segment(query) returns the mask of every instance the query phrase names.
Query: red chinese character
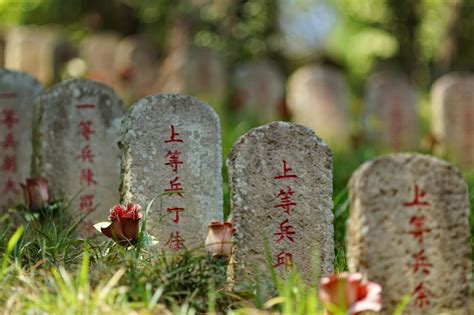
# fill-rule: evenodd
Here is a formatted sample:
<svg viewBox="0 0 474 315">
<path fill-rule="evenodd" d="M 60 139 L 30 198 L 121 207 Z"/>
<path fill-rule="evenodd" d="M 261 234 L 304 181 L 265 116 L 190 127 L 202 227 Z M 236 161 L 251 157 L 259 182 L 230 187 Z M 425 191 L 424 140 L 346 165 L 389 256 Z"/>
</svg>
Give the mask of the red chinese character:
<svg viewBox="0 0 474 315">
<path fill-rule="evenodd" d="M 425 233 L 431 232 L 431 229 L 424 228 L 425 222 L 426 222 L 426 218 L 422 216 L 414 216 L 410 218 L 410 223 L 414 228 L 415 229 L 409 232 L 419 243 L 419 244 L 423 244 L 424 236 Z"/>
<path fill-rule="evenodd" d="M 170 249 L 177 251 L 181 250 L 184 246 L 184 244 L 185 240 L 180 236 L 179 231 L 174 232 L 176 233 L 171 233 L 170 237 L 166 244 Z"/>
<path fill-rule="evenodd" d="M 95 133 L 94 132 L 92 128 L 92 123 L 89 119 L 88 121 L 83 121 L 79 123 L 80 132 L 83 138 L 87 141 L 91 140 L 90 139 L 91 134 Z"/>
<path fill-rule="evenodd" d="M 169 140 L 165 140 L 165 143 L 176 142 L 183 142 L 183 140 L 181 139 L 176 139 L 176 137 L 180 135 L 179 133 L 175 132 L 175 128 L 174 125 L 171 125 L 171 133 L 170 138 Z"/>
<path fill-rule="evenodd" d="M 80 104 L 76 105 L 76 108 L 79 109 L 93 109 L 97 106 L 95 104 L 91 104 L 85 103 L 87 104 Z"/>
<path fill-rule="evenodd" d="M 7 129 L 12 129 L 15 124 L 18 123 L 19 119 L 17 118 L 16 113 L 13 109 L 3 109 L 2 114 L 2 119 L 1 121 Z"/>
<path fill-rule="evenodd" d="M 92 194 L 87 194 L 85 195 L 81 195 L 80 198 L 80 210 L 84 212 L 90 211 L 93 209 L 94 205 L 94 197 L 96 197 Z"/>
<path fill-rule="evenodd" d="M 17 170 L 17 164 L 16 157 L 14 156 L 8 156 L 8 155 L 4 157 L 1 168 L 2 171 L 15 173 Z"/>
<path fill-rule="evenodd" d="M 429 202 L 421 200 L 423 198 L 427 196 L 426 192 L 422 191 L 416 183 L 415 186 L 415 195 L 413 201 L 408 202 L 404 202 L 403 204 L 405 207 L 424 206 L 429 206 L 430 204 Z"/>
<path fill-rule="evenodd" d="M 93 160 L 94 156 L 92 152 L 91 146 L 88 143 L 86 146 L 82 148 L 81 153 L 78 157 L 79 160 L 81 160 L 81 162 L 88 162 L 93 163 Z"/>
<path fill-rule="evenodd" d="M 175 212 L 175 218 L 171 220 L 176 224 L 180 223 L 179 222 L 180 217 L 179 216 L 179 212 L 183 212 L 186 210 L 183 208 L 173 207 L 175 208 L 168 208 L 167 211 L 169 213 Z"/>
<path fill-rule="evenodd" d="M 17 188 L 17 184 L 10 178 L 9 177 L 5 183 L 3 191 L 6 194 L 10 193 L 15 195 L 19 193 L 19 192 Z"/>
<path fill-rule="evenodd" d="M 287 163 L 286 160 L 283 160 L 283 175 L 275 176 L 274 179 L 287 179 L 298 178 L 298 176 L 293 174 L 289 174 L 292 170 L 293 169 L 286 165 L 288 164 Z"/>
<path fill-rule="evenodd" d="M 415 303 L 416 307 L 421 308 L 423 308 L 430 305 L 430 301 L 428 299 L 429 296 L 433 296 L 432 292 L 427 289 L 424 287 L 424 283 L 420 283 L 415 289 L 413 293 L 412 294 L 415 298 Z"/>
<path fill-rule="evenodd" d="M 97 183 L 94 179 L 94 173 L 92 169 L 88 168 L 84 169 L 82 169 L 80 175 L 80 181 L 81 185 L 86 185 L 90 187 L 91 186 L 96 184 Z"/>
<path fill-rule="evenodd" d="M 427 257 L 426 257 L 424 249 L 420 249 L 420 250 L 417 254 L 413 255 L 414 261 L 413 265 L 411 265 L 412 268 L 414 273 L 419 272 L 419 271 L 424 274 L 427 275 L 431 274 L 429 268 L 433 265 L 429 263 Z"/>
<path fill-rule="evenodd" d="M 165 156 L 169 158 L 169 159 L 167 163 L 165 163 L 166 166 L 170 166 L 173 172 L 176 173 L 178 172 L 178 166 L 181 164 L 183 164 L 183 162 L 179 160 L 179 156 L 181 153 L 180 151 L 176 150 L 174 152 L 172 151 L 168 151 L 167 155 Z"/>
<path fill-rule="evenodd" d="M 288 190 L 286 191 L 282 188 L 276 197 L 280 199 L 281 203 L 274 206 L 274 208 L 280 208 L 284 209 L 284 212 L 290 215 L 292 210 L 298 204 L 291 200 L 291 196 L 295 193 L 294 192 L 291 187 L 288 187 Z"/>
<path fill-rule="evenodd" d="M 292 230 L 293 228 L 293 226 L 289 225 L 289 220 L 288 218 L 281 223 L 280 224 L 280 232 L 277 232 L 273 234 L 280 237 L 279 238 L 276 242 L 279 243 L 286 238 L 293 243 L 294 243 L 294 240 L 292 236 L 293 235 L 296 233 Z"/>
<path fill-rule="evenodd" d="M 3 140 L 2 147 L 3 149 L 14 148 L 16 147 L 16 143 L 15 143 L 13 134 L 12 132 L 8 132 L 5 137 L 4 142 Z"/>
<path fill-rule="evenodd" d="M 282 266 L 283 266 L 287 269 L 293 266 L 293 258 L 291 253 L 288 253 L 284 251 L 281 252 L 281 253 L 276 256 L 276 264 L 272 266 L 275 268 Z"/>
<path fill-rule="evenodd" d="M 12 99 L 17 97 L 17 94 L 13 92 L 0 92 L 0 99 Z"/>
<path fill-rule="evenodd" d="M 179 183 L 179 175 L 172 180 L 170 182 L 170 188 L 165 189 L 164 191 L 165 193 L 169 193 L 171 195 L 176 194 L 182 197 L 183 190 L 181 186 L 181 183 Z"/>
</svg>

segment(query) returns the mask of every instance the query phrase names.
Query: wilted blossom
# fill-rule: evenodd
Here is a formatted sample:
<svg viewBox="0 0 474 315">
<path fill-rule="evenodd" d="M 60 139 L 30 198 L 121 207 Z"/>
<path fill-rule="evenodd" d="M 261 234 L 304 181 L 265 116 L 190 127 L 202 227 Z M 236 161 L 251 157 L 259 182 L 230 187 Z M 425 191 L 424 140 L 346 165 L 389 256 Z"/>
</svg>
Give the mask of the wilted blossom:
<svg viewBox="0 0 474 315">
<path fill-rule="evenodd" d="M 223 257 L 227 258 L 231 256 L 232 252 L 232 237 L 236 230 L 232 222 L 226 222 L 222 223 L 218 221 L 213 221 L 208 226 L 208 234 L 205 243 L 206 251 L 214 257 Z"/>
<path fill-rule="evenodd" d="M 103 224 L 99 222 L 101 232 L 106 236 L 113 239 L 113 240 L 122 245 L 133 244 L 137 242 L 140 230 L 140 220 L 142 217 L 140 205 L 131 203 L 126 206 L 118 204 L 114 206 L 110 209 L 109 222 L 107 226 L 103 226 Z"/>
<path fill-rule="evenodd" d="M 25 184 L 21 184 L 23 191 L 25 205 L 28 209 L 35 210 L 39 210 L 45 208 L 49 204 L 50 200 L 50 196 L 48 188 L 48 183 L 46 179 L 42 177 L 37 177 L 39 178 L 27 179 Z"/>
<path fill-rule="evenodd" d="M 319 293 L 321 302 L 330 315 L 332 311 L 337 310 L 346 314 L 356 314 L 367 311 L 379 312 L 382 308 L 381 297 L 381 286 L 378 284 L 373 282 L 363 281 L 363 276 L 359 273 L 350 274 L 346 272 L 339 274 L 334 274 L 321 280 Z"/>
</svg>

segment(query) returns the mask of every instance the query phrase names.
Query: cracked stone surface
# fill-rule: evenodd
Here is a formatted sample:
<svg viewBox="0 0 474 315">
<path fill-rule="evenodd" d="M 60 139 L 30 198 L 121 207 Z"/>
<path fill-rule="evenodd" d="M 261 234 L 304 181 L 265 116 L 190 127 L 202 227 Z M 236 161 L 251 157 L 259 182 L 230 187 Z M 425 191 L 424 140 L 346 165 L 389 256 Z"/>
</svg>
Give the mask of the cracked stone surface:
<svg viewBox="0 0 474 315">
<path fill-rule="evenodd" d="M 411 295 L 411 302 L 404 311 L 408 314 L 433 314 L 447 310 L 456 311 L 466 315 L 470 295 L 471 257 L 468 188 L 460 173 L 451 165 L 434 157 L 418 154 L 392 154 L 364 163 L 353 175 L 349 183 L 350 197 L 350 212 L 347 235 L 347 258 L 350 272 L 361 272 L 367 276 L 369 280 L 379 283 L 383 288 L 382 295 L 385 314 L 391 314 L 404 295 Z"/>
<path fill-rule="evenodd" d="M 147 230 L 159 240 L 159 248 L 172 252 L 182 250 L 183 246 L 189 249 L 202 247 L 207 234 L 208 224 L 214 220 L 223 220 L 222 155 L 221 133 L 219 119 L 215 112 L 206 104 L 193 97 L 176 94 L 162 94 L 144 98 L 135 104 L 127 111 L 123 124 L 121 135 L 122 159 L 122 179 L 121 196 L 124 201 L 139 203 L 144 207 L 156 196 L 162 194 L 154 203 L 150 210 L 147 226 Z M 175 190 L 164 194 L 167 189 Z"/>
<path fill-rule="evenodd" d="M 111 88 L 97 82 L 82 80 L 71 80 L 56 85 L 46 91 L 38 98 L 35 111 L 34 126 L 34 173 L 45 177 L 49 181 L 52 197 L 59 198 L 73 199 L 71 206 L 68 210 L 72 216 L 79 216 L 86 212 L 91 212 L 79 230 L 86 235 L 93 233 L 92 224 L 107 220 L 108 210 L 119 201 L 120 165 L 120 151 L 118 147 L 120 124 L 123 113 L 122 102 Z"/>
<path fill-rule="evenodd" d="M 236 244 L 234 257 L 236 281 L 250 280 L 255 281 L 256 277 L 269 274 L 265 254 L 265 247 L 269 248 L 273 264 L 280 275 L 284 276 L 291 262 L 290 257 L 286 254 L 291 254 L 293 263 L 299 270 L 305 282 L 318 281 L 319 276 L 332 274 L 334 255 L 332 200 L 332 155 L 328 146 L 308 128 L 287 122 L 275 122 L 251 130 L 236 142 L 227 161 L 232 199 L 232 221 L 236 224 L 237 230 L 235 237 Z M 292 203 L 288 208 L 282 205 Z M 316 254 L 320 257 L 319 261 L 315 258 Z M 281 234 L 282 230 L 289 232 Z"/>
<path fill-rule="evenodd" d="M 0 69 L 0 180 L 0 188 L 3 192 L 0 201 L 0 208 L 5 208 L 13 206 L 23 201 L 23 197 L 20 185 L 20 182 L 25 182 L 25 179 L 30 177 L 30 173 L 32 149 L 31 139 L 32 125 L 35 98 L 40 94 L 43 89 L 39 82 L 31 76 L 25 73 L 10 71 L 4 69 Z"/>
</svg>

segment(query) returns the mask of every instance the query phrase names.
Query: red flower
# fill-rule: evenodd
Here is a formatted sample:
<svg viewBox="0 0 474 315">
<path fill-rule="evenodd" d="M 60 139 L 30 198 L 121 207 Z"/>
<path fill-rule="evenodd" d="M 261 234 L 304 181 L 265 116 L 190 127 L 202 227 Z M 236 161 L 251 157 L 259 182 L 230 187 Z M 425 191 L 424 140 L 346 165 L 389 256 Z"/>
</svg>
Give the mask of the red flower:
<svg viewBox="0 0 474 315">
<path fill-rule="evenodd" d="M 100 228 L 101 232 L 106 236 L 113 239 L 113 240 L 122 245 L 133 244 L 137 242 L 139 236 L 140 226 L 140 220 L 142 217 L 141 211 L 141 206 L 137 204 L 128 204 L 126 208 L 124 205 L 116 205 L 110 209 L 109 219 L 111 222 L 108 226 Z"/>
<path fill-rule="evenodd" d="M 48 189 L 48 183 L 46 179 L 42 177 L 31 179 L 27 179 L 25 184 L 21 184 L 23 191 L 25 206 L 32 210 L 39 210 L 47 206 L 50 201 L 50 197 Z"/>
<path fill-rule="evenodd" d="M 213 221 L 208 226 L 208 235 L 205 242 L 205 246 L 207 251 L 214 257 L 230 257 L 232 253 L 232 237 L 236 230 L 234 227 L 232 222 L 226 222 L 222 223 L 218 221 Z"/>
<path fill-rule="evenodd" d="M 344 272 L 345 273 L 331 275 L 322 279 L 320 285 L 320 299 L 324 307 L 328 312 L 328 314 L 332 314 L 331 311 L 338 310 L 343 312 L 346 314 L 357 314 L 366 311 L 371 311 L 378 312 L 382 309 L 381 296 L 381 287 L 378 283 L 362 281 L 363 276 L 359 273 L 351 274 Z"/>
</svg>

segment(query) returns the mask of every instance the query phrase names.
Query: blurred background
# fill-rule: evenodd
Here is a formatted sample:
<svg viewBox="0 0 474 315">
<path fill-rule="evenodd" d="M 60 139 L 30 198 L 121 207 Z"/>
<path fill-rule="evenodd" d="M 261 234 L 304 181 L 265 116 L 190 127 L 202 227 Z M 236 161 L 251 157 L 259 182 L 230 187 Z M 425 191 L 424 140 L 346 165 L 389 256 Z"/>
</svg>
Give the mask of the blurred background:
<svg viewBox="0 0 474 315">
<path fill-rule="evenodd" d="M 69 79 L 84 78 L 100 81 L 113 87 L 122 98 L 127 107 L 146 95 L 167 92 L 177 92 L 195 96 L 209 103 L 220 114 L 223 131 L 224 158 L 236 139 L 251 128 L 275 120 L 291 120 L 314 129 L 333 148 L 335 164 L 334 186 L 335 200 L 347 200 L 346 184 L 353 171 L 364 161 L 382 153 L 398 151 L 415 151 L 439 155 L 456 163 L 471 183 L 474 164 L 474 81 L 470 72 L 474 67 L 474 2 L 469 0 L 124 0 L 0 0 L 0 66 L 30 73 L 47 86 Z M 336 203 L 336 225 L 345 223 L 347 201 Z"/>
</svg>

